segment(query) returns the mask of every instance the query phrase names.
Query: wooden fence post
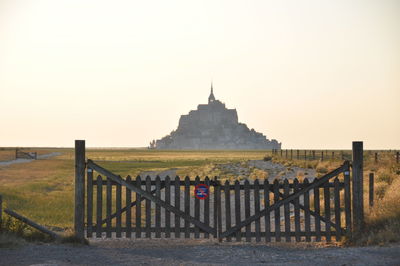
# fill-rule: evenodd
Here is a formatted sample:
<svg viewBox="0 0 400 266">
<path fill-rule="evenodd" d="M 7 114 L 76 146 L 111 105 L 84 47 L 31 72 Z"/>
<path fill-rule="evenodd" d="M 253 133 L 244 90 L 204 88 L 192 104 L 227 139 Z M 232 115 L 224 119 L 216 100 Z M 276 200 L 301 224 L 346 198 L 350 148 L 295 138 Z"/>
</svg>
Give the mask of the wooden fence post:
<svg viewBox="0 0 400 266">
<path fill-rule="evenodd" d="M 313 150 L 312 153 L 313 160 L 315 160 L 315 150 Z"/>
<path fill-rule="evenodd" d="M 290 153 L 290 158 L 292 161 L 293 157 L 293 150 L 291 148 Z"/>
<path fill-rule="evenodd" d="M 288 150 L 286 148 L 285 153 L 285 157 L 287 160 L 288 156 Z"/>
<path fill-rule="evenodd" d="M 283 155 L 283 150 L 281 148 L 280 153 L 281 158 L 283 156 L 282 153 Z"/>
<path fill-rule="evenodd" d="M 297 150 L 297 160 L 299 160 L 299 150 Z"/>
<path fill-rule="evenodd" d="M 321 156 L 321 161 L 324 161 L 324 151 L 322 151 Z"/>
<path fill-rule="evenodd" d="M 84 240 L 84 204 L 85 190 L 84 192 L 85 182 L 85 140 L 75 140 L 75 208 L 74 225 L 75 235 L 80 239 Z"/>
<path fill-rule="evenodd" d="M 379 162 L 378 161 L 378 154 L 379 153 L 375 152 L 375 163 Z"/>
<path fill-rule="evenodd" d="M 352 182 L 353 188 L 353 228 L 357 233 L 363 229 L 364 219 L 363 196 L 363 141 L 354 141 L 352 144 L 353 159 L 352 168 L 352 172 L 353 178 Z"/>
<path fill-rule="evenodd" d="M 370 173 L 369 176 L 369 206 L 372 207 L 374 203 L 374 173 Z"/>
<path fill-rule="evenodd" d="M 396 155 L 396 162 L 399 163 L 400 152 L 397 152 Z"/>
<path fill-rule="evenodd" d="M 332 151 L 331 159 L 333 160 L 334 158 L 334 152 Z"/>
</svg>

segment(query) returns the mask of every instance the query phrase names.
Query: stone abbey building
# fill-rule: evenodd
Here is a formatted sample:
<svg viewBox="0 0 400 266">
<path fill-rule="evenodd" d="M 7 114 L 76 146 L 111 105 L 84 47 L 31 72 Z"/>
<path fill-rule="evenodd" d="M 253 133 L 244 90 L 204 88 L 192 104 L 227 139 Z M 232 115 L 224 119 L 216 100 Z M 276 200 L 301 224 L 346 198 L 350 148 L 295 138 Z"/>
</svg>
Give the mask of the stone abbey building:
<svg viewBox="0 0 400 266">
<path fill-rule="evenodd" d="M 239 150 L 262 149 L 281 149 L 281 144 L 274 139 L 269 140 L 261 133 L 257 132 L 253 129 L 249 129 L 246 124 L 239 123 L 236 109 L 227 109 L 224 103 L 215 99 L 212 84 L 211 87 L 211 93 L 208 99 L 208 104 L 199 104 L 197 110 L 192 110 L 186 115 L 182 115 L 179 121 L 179 125 L 177 129 L 173 131 L 168 135 L 159 140 L 150 142 L 150 148 L 161 149 L 165 149 L 206 150 L 218 150 L 231 149 Z"/>
</svg>

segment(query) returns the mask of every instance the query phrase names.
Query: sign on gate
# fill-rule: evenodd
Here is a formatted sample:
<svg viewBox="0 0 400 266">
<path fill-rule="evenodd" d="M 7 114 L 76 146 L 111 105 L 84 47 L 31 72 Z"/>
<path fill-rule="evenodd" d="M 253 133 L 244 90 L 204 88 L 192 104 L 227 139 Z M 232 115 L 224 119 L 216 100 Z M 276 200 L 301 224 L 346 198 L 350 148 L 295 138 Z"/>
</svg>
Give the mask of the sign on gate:
<svg viewBox="0 0 400 266">
<path fill-rule="evenodd" d="M 195 188 L 194 193 L 196 198 L 201 199 L 206 199 L 209 195 L 209 186 L 208 186 L 204 184 L 199 184 L 195 186 Z"/>
</svg>

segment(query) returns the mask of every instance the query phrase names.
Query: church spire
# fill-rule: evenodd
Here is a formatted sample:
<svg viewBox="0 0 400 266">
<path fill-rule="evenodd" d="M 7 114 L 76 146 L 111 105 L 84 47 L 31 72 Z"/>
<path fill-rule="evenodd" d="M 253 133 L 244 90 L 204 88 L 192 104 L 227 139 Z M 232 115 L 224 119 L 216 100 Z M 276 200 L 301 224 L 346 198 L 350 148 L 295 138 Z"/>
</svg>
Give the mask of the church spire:
<svg viewBox="0 0 400 266">
<path fill-rule="evenodd" d="M 213 92 L 213 84 L 211 81 L 211 91 L 210 95 L 208 99 L 208 103 L 214 102 L 215 100 L 215 98 Z"/>
</svg>

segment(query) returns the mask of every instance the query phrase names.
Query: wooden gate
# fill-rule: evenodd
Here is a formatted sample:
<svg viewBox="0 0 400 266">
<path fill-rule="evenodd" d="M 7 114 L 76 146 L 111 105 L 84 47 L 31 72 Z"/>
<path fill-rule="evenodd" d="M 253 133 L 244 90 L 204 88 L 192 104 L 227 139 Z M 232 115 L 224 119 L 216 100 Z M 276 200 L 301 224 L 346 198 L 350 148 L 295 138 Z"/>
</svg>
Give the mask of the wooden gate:
<svg viewBox="0 0 400 266">
<path fill-rule="evenodd" d="M 351 162 L 346 161 L 338 168 L 323 176 L 312 180 L 304 179 L 301 183 L 298 179 L 269 182 L 265 180 L 222 181 L 218 178 L 210 179 L 206 177 L 202 180 L 197 176 L 193 181 L 187 177 L 182 179 L 178 177 L 152 178 L 130 177 L 122 178 L 90 160 L 85 161 L 84 146 L 77 147 L 75 205 L 75 230 L 78 237 L 117 238 L 123 237 L 148 238 L 215 238 L 221 241 L 284 241 L 338 241 L 344 236 L 352 233 L 352 228 L 359 226 L 363 222 L 360 208 L 360 187 L 358 178 L 360 174 L 354 166 L 358 164 L 353 161 L 353 181 L 351 188 L 350 177 Z M 199 184 L 204 184 L 210 187 L 209 197 L 202 200 L 194 196 L 194 187 Z"/>
</svg>

